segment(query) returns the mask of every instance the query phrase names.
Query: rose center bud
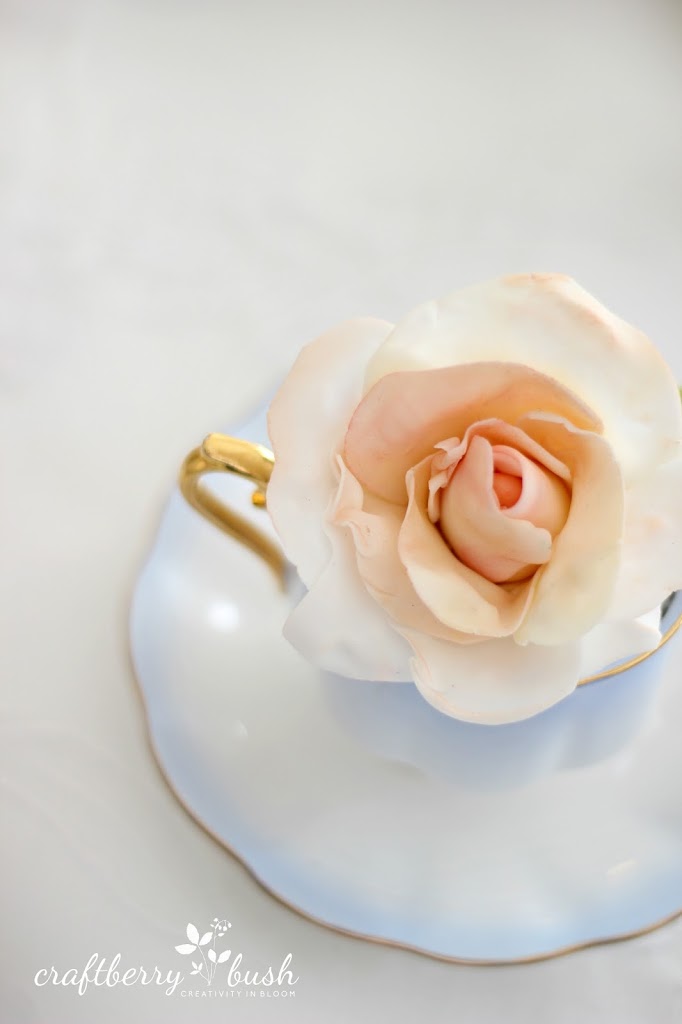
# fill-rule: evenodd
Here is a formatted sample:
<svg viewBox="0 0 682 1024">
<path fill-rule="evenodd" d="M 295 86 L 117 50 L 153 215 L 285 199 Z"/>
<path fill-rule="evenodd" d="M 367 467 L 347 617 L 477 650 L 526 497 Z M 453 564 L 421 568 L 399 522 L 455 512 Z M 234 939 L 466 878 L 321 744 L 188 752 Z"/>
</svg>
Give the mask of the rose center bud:
<svg viewBox="0 0 682 1024">
<path fill-rule="evenodd" d="M 461 562 L 493 582 L 513 582 L 527 578 L 550 558 L 553 540 L 566 523 L 570 506 L 570 491 L 559 477 L 520 451 L 505 445 L 493 445 L 483 436 L 474 436 L 441 493 L 439 523 L 441 533 Z"/>
<path fill-rule="evenodd" d="M 503 472 L 495 469 L 493 479 L 493 488 L 496 496 L 502 509 L 507 509 L 515 505 L 521 496 L 522 488 L 522 480 L 521 476 Z"/>
</svg>

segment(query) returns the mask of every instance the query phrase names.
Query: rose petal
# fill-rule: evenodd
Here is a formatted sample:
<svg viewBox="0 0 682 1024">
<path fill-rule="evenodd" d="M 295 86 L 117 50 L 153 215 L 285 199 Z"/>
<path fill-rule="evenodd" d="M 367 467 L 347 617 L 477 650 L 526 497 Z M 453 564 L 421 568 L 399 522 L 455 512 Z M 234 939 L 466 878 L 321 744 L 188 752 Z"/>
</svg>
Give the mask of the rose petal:
<svg viewBox="0 0 682 1024">
<path fill-rule="evenodd" d="M 682 589 L 682 458 L 678 456 L 658 467 L 634 487 L 627 489 L 625 497 L 625 518 L 623 552 L 613 599 L 608 612 L 609 620 L 634 617 L 662 602 L 671 592 Z"/>
<path fill-rule="evenodd" d="M 531 717 L 558 702 L 573 691 L 579 678 L 580 645 L 574 644 L 555 647 L 527 646 L 521 647 L 510 638 L 486 641 L 473 647 L 460 646 L 405 630 L 404 634 L 414 650 L 412 669 L 416 685 L 426 700 L 442 712 L 462 720 L 490 724 L 508 723 Z"/>
<path fill-rule="evenodd" d="M 623 522 L 624 499 L 621 472 L 610 445 L 600 435 L 579 430 L 565 421 L 533 414 L 521 422 L 528 434 L 568 465 L 572 473 L 572 501 L 566 525 L 554 541 L 552 557 L 547 565 L 538 570 L 532 602 L 523 623 L 514 635 L 518 642 L 553 645 L 568 643 L 590 630 L 602 618 L 611 600 L 618 570 Z"/>
<path fill-rule="evenodd" d="M 358 319 L 349 321 L 328 332 L 302 350 L 284 383 L 271 403 L 268 416 L 268 429 L 275 456 L 275 466 L 267 489 L 267 507 L 288 558 L 297 566 L 301 578 L 310 587 L 329 559 L 331 550 L 324 528 L 324 515 L 338 482 L 333 470 L 334 456 L 344 436 L 348 421 L 361 395 L 362 379 L 368 358 L 390 331 L 392 325 L 375 319 Z"/>
<path fill-rule="evenodd" d="M 329 516 L 333 522 L 350 527 L 354 540 L 358 570 L 368 591 L 397 624 L 458 643 L 476 643 L 481 639 L 470 634 L 459 633 L 447 627 L 434 616 L 417 595 L 407 573 L 398 556 L 398 539 L 404 511 L 391 503 L 374 499 L 371 512 L 363 509 L 363 494 L 362 489 L 339 456 L 341 479 L 334 509 Z"/>
<path fill-rule="evenodd" d="M 344 461 L 364 487 L 387 500 L 402 504 L 406 503 L 405 476 L 408 470 L 428 454 L 434 446 L 445 438 L 460 437 L 473 422 L 496 418 L 513 425 L 526 413 L 537 410 L 565 417 L 581 428 L 599 431 L 600 421 L 577 397 L 555 381 L 527 367 L 508 363 L 490 362 L 446 367 L 442 369 L 392 374 L 377 382 L 358 406 L 350 420 L 344 446 Z"/>
<path fill-rule="evenodd" d="M 535 578 L 515 584 L 496 585 L 463 564 L 451 551 L 438 530 L 429 520 L 427 511 L 428 489 L 432 456 L 428 457 L 407 474 L 409 502 L 399 537 L 398 549 L 400 558 L 419 597 L 440 621 L 454 630 L 484 637 L 508 636 L 518 629 L 531 600 Z"/>
<path fill-rule="evenodd" d="M 430 370 L 462 363 L 512 361 L 526 364 L 560 382 L 583 400 L 603 420 L 605 434 L 622 468 L 626 484 L 670 456 L 670 444 L 682 436 L 682 415 L 677 384 L 667 364 L 646 336 L 612 314 L 567 276 L 557 274 L 529 274 L 496 280 L 458 291 L 437 302 L 422 305 L 401 321 L 370 360 L 365 380 L 365 394 L 381 379 L 398 371 Z M 529 403 L 527 410 L 540 407 Z"/>
<path fill-rule="evenodd" d="M 404 639 L 393 627 L 386 613 L 367 591 L 358 573 L 352 536 L 347 530 L 334 526 L 329 531 L 332 548 L 331 558 L 311 588 L 289 615 L 284 627 L 284 636 L 304 657 L 321 668 L 351 678 L 378 681 L 410 681 L 412 677 L 409 665 L 409 649 Z"/>
<path fill-rule="evenodd" d="M 552 552 L 552 535 L 545 529 L 539 528 L 527 519 L 516 519 L 501 510 L 493 491 L 494 450 L 489 441 L 481 436 L 472 436 L 465 456 L 459 464 L 441 499 L 440 529 L 451 548 L 463 563 L 493 582 L 502 582 L 521 572 L 530 573 L 536 566 L 547 562 Z M 537 474 L 543 474 L 536 466 Z"/>
</svg>

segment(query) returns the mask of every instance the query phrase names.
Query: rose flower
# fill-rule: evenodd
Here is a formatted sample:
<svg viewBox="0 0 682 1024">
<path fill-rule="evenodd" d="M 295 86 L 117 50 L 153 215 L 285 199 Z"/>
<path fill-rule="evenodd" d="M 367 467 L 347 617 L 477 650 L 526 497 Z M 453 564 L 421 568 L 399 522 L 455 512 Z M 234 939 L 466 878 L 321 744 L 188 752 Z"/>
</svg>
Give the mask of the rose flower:
<svg viewBox="0 0 682 1024">
<path fill-rule="evenodd" d="M 289 558 L 308 590 L 287 621 L 285 633 L 297 649 L 324 669 L 360 679 L 413 681 L 430 704 L 454 718 L 500 724 L 528 717 L 569 695 L 579 680 L 618 660 L 654 649 L 660 641 L 659 604 L 682 583 L 682 411 L 677 384 L 664 360 L 645 336 L 613 315 L 569 278 L 549 273 L 511 277 L 458 291 L 441 301 L 420 306 L 396 326 L 374 319 L 350 320 L 304 348 L 271 406 L 268 423 L 276 462 L 267 493 L 268 509 Z"/>
</svg>

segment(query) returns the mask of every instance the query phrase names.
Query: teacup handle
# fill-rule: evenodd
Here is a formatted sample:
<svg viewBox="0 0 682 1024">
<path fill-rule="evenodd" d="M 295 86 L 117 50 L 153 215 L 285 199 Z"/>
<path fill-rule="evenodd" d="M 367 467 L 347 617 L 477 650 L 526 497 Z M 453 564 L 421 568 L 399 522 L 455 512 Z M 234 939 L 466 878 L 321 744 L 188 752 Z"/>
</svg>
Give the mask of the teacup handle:
<svg viewBox="0 0 682 1024">
<path fill-rule="evenodd" d="M 284 584 L 285 560 L 279 547 L 262 531 L 243 516 L 222 502 L 204 486 L 202 479 L 207 473 L 221 472 L 232 473 L 251 481 L 256 488 L 252 495 L 252 503 L 258 507 L 265 508 L 267 487 L 274 465 L 274 454 L 262 445 L 242 439 L 214 433 L 207 436 L 201 445 L 190 452 L 183 462 L 179 476 L 179 486 L 184 497 L 200 514 L 219 529 L 243 543 L 266 561 L 276 574 L 280 582 Z"/>
</svg>

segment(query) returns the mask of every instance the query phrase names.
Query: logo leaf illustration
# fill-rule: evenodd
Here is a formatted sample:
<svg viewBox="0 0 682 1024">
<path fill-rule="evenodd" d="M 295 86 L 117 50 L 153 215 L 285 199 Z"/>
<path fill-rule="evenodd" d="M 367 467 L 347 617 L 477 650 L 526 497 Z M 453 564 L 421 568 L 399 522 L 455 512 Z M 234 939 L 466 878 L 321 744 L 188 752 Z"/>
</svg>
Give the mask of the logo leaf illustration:
<svg viewBox="0 0 682 1024">
<path fill-rule="evenodd" d="M 192 953 L 196 948 L 196 944 L 182 944 L 176 946 L 175 949 L 180 953 L 184 955 Z"/>
<path fill-rule="evenodd" d="M 211 962 L 216 962 L 216 955 L 215 950 L 211 948 L 208 952 L 208 957 Z"/>
<path fill-rule="evenodd" d="M 223 963 L 228 959 L 231 954 L 231 950 L 225 950 L 221 952 L 218 958 L 218 963 Z"/>
<path fill-rule="evenodd" d="M 199 934 L 197 928 L 190 922 L 187 926 L 186 932 L 188 939 L 192 942 L 196 944 L 199 942 Z"/>
<path fill-rule="evenodd" d="M 203 946 L 210 942 L 213 937 L 213 932 L 206 932 L 200 939 L 198 945 Z"/>
</svg>

